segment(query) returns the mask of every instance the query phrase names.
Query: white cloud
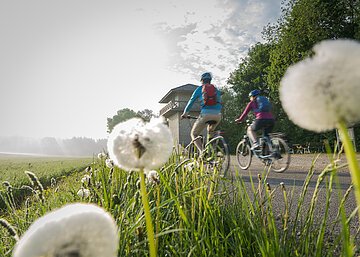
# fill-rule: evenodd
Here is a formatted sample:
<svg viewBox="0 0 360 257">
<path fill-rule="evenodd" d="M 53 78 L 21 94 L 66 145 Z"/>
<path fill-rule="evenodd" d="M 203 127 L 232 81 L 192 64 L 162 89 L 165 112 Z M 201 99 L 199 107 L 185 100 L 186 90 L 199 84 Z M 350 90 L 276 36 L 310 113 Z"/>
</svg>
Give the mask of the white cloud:
<svg viewBox="0 0 360 257">
<path fill-rule="evenodd" d="M 217 78 L 217 82 L 223 85 L 231 72 L 236 68 L 241 57 L 245 56 L 248 49 L 252 44 L 262 40 L 261 35 L 261 31 L 265 25 L 276 21 L 280 14 L 280 2 L 276 0 L 268 1 L 262 1 L 258 0 L 250 1 L 241 1 L 237 0 L 223 1 L 214 0 L 212 1 L 183 1 L 180 9 L 177 5 L 176 16 L 171 20 L 167 20 L 159 18 L 159 22 L 158 28 L 172 45 L 169 46 L 169 50 L 173 52 L 172 66 L 175 70 L 184 71 L 191 73 L 193 77 L 197 79 L 200 73 L 206 70 L 211 70 Z"/>
</svg>

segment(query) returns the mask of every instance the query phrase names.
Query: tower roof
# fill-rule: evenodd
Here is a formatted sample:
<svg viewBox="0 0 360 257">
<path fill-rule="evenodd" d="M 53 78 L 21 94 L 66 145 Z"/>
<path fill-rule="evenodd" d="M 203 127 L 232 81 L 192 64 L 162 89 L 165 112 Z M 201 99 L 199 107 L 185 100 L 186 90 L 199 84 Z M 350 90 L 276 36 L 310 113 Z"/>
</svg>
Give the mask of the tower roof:
<svg viewBox="0 0 360 257">
<path fill-rule="evenodd" d="M 160 103 L 168 103 L 170 100 L 173 94 L 176 94 L 180 92 L 187 92 L 192 93 L 198 86 L 191 84 L 186 84 L 172 89 L 164 96 L 162 98 L 159 102 Z"/>
</svg>

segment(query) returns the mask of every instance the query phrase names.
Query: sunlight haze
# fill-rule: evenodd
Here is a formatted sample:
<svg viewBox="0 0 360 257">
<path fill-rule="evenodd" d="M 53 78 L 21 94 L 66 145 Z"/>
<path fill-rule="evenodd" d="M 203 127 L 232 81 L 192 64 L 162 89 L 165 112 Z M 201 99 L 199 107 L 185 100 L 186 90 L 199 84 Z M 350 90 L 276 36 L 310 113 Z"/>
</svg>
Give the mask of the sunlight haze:
<svg viewBox="0 0 360 257">
<path fill-rule="evenodd" d="M 198 84 L 200 74 L 204 71 L 212 71 L 215 85 L 224 86 L 229 75 L 236 67 L 251 45 L 261 40 L 261 31 L 266 24 L 276 21 L 280 15 L 280 1 L 270 0 L 187 1 L 145 0 L 126 1 L 62 0 L 0 0 L 0 32 L 2 36 L 0 43 L 0 117 L 1 121 L 0 136 L 56 137 L 67 138 L 82 136 L 96 139 L 107 137 L 106 128 L 106 119 L 116 114 L 119 109 L 128 108 L 138 111 L 151 108 L 156 115 L 162 106 L 158 102 L 170 89 L 187 83 Z"/>
</svg>

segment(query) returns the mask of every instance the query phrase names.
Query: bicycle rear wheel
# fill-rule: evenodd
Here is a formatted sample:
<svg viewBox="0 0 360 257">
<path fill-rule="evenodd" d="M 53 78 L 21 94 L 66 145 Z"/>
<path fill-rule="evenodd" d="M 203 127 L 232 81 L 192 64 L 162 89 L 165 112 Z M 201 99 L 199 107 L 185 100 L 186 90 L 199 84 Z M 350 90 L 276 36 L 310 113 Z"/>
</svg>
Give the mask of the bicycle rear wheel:
<svg viewBox="0 0 360 257">
<path fill-rule="evenodd" d="M 248 169 L 250 167 L 252 158 L 252 153 L 249 143 L 248 145 L 245 139 L 242 139 L 238 144 L 236 150 L 236 157 L 240 168 L 244 170 Z"/>
<path fill-rule="evenodd" d="M 217 168 L 217 169 L 221 175 L 226 176 L 230 165 L 230 155 L 228 146 L 225 140 L 222 136 L 218 136 L 212 139 L 211 139 L 205 148 L 207 152 L 208 160 L 209 164 Z"/>
<path fill-rule="evenodd" d="M 273 150 L 272 157 L 271 169 L 276 172 L 280 173 L 285 171 L 288 167 L 290 163 L 290 157 L 289 148 L 285 141 L 281 138 L 277 137 L 273 137 L 272 139 L 271 137 L 271 142 Z"/>
</svg>

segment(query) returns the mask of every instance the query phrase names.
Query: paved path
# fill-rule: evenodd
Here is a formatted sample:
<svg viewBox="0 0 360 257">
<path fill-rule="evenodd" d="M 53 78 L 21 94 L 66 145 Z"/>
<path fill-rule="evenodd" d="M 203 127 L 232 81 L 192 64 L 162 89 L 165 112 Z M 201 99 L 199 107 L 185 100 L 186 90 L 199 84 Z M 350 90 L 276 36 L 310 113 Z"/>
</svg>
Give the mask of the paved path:
<svg viewBox="0 0 360 257">
<path fill-rule="evenodd" d="M 316 154 L 292 154 L 289 168 L 283 173 L 278 173 L 270 171 L 267 182 L 272 186 L 279 185 L 282 181 L 285 185 L 292 186 L 301 187 L 304 183 L 305 179 L 309 172 L 309 171 L 313 165 L 315 171 L 312 179 L 310 183 L 310 187 L 315 187 L 318 176 L 323 170 L 328 164 L 329 166 L 330 161 L 326 154 L 321 154 L 318 158 Z M 257 158 L 253 158 L 251 166 L 248 170 L 241 170 L 238 165 L 235 156 L 231 156 L 231 171 L 234 173 L 238 172 L 246 182 L 250 180 L 250 174 L 257 182 L 257 174 L 264 174 L 264 165 Z M 337 172 L 341 185 L 341 187 L 346 189 L 350 186 L 351 182 L 351 177 L 349 172 L 347 168 L 342 168 Z M 338 163 L 341 164 L 346 164 L 346 159 L 344 155 L 342 155 Z"/>
<path fill-rule="evenodd" d="M 292 154 L 289 169 L 282 173 L 278 173 L 269 171 L 267 181 L 272 189 L 278 188 L 274 193 L 273 208 L 275 213 L 281 214 L 284 209 L 284 198 L 279 186 L 282 181 L 287 189 L 289 197 L 292 192 L 291 202 L 293 207 L 291 213 L 295 213 L 299 197 L 303 190 L 304 182 L 312 166 L 314 169 L 314 175 L 310 182 L 303 206 L 302 213 L 305 215 L 311 202 L 316 184 L 319 175 L 330 162 L 326 154 L 321 154 L 313 164 L 314 160 L 317 156 L 316 154 Z M 340 188 L 334 184 L 334 189 L 331 201 L 329 215 L 329 222 L 333 222 L 337 215 L 340 201 L 338 195 L 339 191 L 342 197 L 351 184 L 351 177 L 347 167 L 343 167 L 336 172 L 340 183 Z M 241 170 L 237 164 L 236 157 L 232 155 L 231 162 L 231 170 L 232 174 L 237 174 L 244 180 L 250 191 L 250 175 L 255 184 L 258 185 L 258 174 L 266 174 L 264 166 L 258 159 L 254 158 L 249 170 Z M 326 200 L 326 184 L 322 181 L 320 188 L 315 212 L 318 218 L 323 217 Z M 351 191 L 345 205 L 346 211 L 349 215 L 356 207 L 356 204 L 353 191 Z M 352 231 L 355 232 L 359 225 L 357 217 L 351 224 Z M 346 164 L 346 160 L 345 155 L 341 155 L 338 161 L 339 164 Z"/>
</svg>

